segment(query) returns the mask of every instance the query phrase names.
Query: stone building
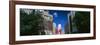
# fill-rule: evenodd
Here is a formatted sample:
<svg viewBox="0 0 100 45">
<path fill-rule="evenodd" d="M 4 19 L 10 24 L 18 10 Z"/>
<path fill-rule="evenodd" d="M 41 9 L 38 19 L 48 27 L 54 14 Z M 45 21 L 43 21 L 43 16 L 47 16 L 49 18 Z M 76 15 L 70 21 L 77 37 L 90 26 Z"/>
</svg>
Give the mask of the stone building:
<svg viewBox="0 0 100 45">
<path fill-rule="evenodd" d="M 49 35 L 53 34 L 53 16 L 49 14 L 49 11 L 45 10 L 35 10 L 37 11 L 42 14 L 41 15 L 43 18 L 42 22 L 41 22 L 43 27 L 42 27 L 40 31 L 39 30 L 40 35 Z"/>
</svg>

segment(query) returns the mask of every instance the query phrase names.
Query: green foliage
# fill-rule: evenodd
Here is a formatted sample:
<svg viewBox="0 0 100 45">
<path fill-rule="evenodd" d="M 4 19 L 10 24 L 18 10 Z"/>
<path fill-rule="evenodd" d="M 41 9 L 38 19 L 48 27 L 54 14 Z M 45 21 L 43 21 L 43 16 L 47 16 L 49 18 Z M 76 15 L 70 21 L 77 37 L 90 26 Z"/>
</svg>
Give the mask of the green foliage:
<svg viewBox="0 0 100 45">
<path fill-rule="evenodd" d="M 38 35 L 40 33 L 38 33 L 42 26 L 39 25 L 42 23 L 42 19 L 41 14 L 37 13 L 38 14 L 34 14 L 36 13 L 34 9 L 32 12 L 33 13 L 28 14 L 23 11 L 23 9 L 20 9 L 20 34 L 21 36 L 26 35 Z"/>
<path fill-rule="evenodd" d="M 78 32 L 79 33 L 89 33 L 90 31 L 90 12 L 85 12 L 77 11 L 75 14 L 74 20 L 73 20 L 76 26 L 77 26 Z"/>
</svg>

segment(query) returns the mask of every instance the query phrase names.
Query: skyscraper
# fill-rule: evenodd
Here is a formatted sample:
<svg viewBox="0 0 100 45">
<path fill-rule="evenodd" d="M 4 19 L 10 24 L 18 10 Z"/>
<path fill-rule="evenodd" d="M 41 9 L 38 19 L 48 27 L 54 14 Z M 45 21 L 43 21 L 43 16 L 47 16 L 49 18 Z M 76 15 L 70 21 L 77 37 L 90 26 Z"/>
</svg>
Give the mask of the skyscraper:
<svg viewBox="0 0 100 45">
<path fill-rule="evenodd" d="M 73 33 L 74 30 L 73 27 L 74 22 L 73 24 L 73 19 L 75 15 L 75 11 L 71 11 L 68 15 L 68 25 L 66 22 L 65 29 L 65 33 L 68 34 Z M 74 28 L 76 28 L 75 25 Z"/>
<path fill-rule="evenodd" d="M 48 13 L 50 11 L 46 10 L 39 10 L 43 18 L 43 22 L 41 22 L 43 25 L 43 27 L 41 31 L 40 30 L 40 34 L 42 32 L 44 32 L 46 36 L 47 35 L 53 34 L 53 16 Z"/>
<path fill-rule="evenodd" d="M 62 34 L 62 29 L 61 24 L 58 24 L 56 32 L 56 34 Z"/>
<path fill-rule="evenodd" d="M 56 34 L 56 24 L 57 23 L 53 22 L 53 34 Z"/>
</svg>

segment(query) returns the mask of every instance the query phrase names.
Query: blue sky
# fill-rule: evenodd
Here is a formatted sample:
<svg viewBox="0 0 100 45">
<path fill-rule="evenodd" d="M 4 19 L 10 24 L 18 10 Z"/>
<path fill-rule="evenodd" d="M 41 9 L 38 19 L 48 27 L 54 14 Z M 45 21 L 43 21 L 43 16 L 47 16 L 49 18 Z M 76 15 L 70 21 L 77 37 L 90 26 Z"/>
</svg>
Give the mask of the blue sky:
<svg viewBox="0 0 100 45">
<path fill-rule="evenodd" d="M 62 25 L 62 31 L 64 31 L 64 27 L 67 22 L 68 24 L 68 16 L 67 15 L 70 11 L 57 10 L 48 10 L 49 12 L 49 14 L 53 15 L 53 22 L 56 23 L 57 27 L 59 23 L 60 24 Z"/>
</svg>

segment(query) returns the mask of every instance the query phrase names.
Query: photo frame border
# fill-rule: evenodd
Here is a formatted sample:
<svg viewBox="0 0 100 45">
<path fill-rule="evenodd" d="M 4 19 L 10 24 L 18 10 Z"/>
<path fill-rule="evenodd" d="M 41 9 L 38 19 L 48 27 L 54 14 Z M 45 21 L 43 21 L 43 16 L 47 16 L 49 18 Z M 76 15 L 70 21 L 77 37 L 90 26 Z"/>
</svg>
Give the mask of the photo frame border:
<svg viewBox="0 0 100 45">
<path fill-rule="evenodd" d="M 9 44 L 19 44 L 32 43 L 40 43 L 49 42 L 53 42 L 66 41 L 70 41 L 81 40 L 85 40 L 96 39 L 96 6 L 92 5 L 88 5 L 74 4 L 67 4 L 53 3 L 48 3 L 44 2 L 46 3 L 42 2 L 37 2 L 23 1 L 9 1 L 10 5 L 9 3 Z M 64 38 L 54 39 L 50 39 L 36 40 L 30 40 L 20 41 L 16 41 L 16 37 L 14 36 L 16 36 L 15 27 L 15 22 L 16 24 L 15 19 L 16 19 L 15 17 L 16 15 L 15 14 L 15 10 L 16 6 L 15 8 L 16 4 L 29 5 L 34 5 L 47 6 L 61 7 L 70 7 L 83 8 L 92 8 L 94 12 L 92 13 L 94 13 L 93 16 L 93 28 L 94 26 L 93 30 L 94 34 L 93 32 L 93 37 L 85 37 L 71 38 Z"/>
</svg>

